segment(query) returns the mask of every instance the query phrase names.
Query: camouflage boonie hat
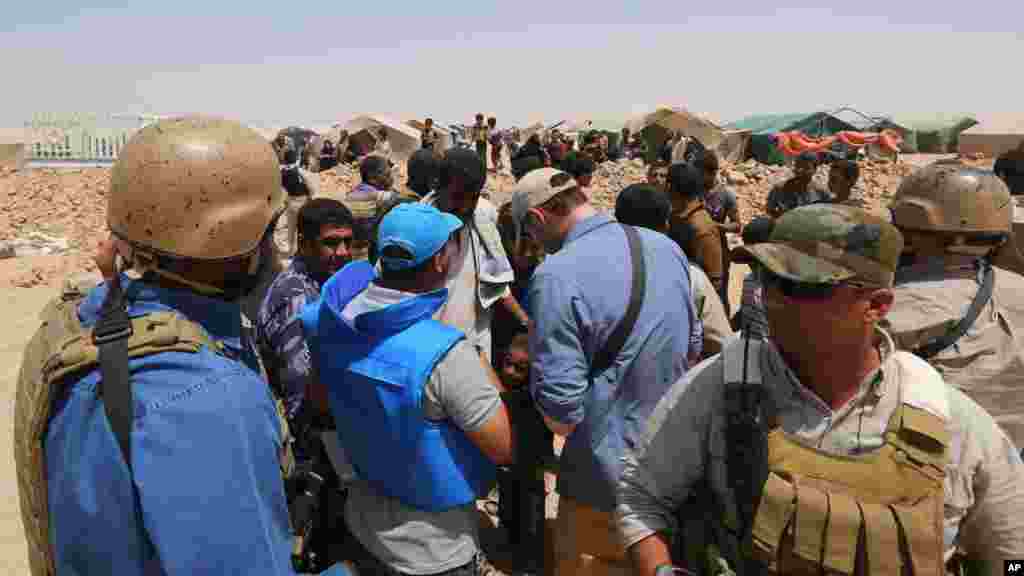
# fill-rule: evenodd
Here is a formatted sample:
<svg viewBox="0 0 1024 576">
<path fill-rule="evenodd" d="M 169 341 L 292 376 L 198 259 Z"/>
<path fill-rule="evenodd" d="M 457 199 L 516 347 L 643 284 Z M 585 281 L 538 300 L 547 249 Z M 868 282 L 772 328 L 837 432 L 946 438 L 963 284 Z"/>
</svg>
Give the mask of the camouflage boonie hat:
<svg viewBox="0 0 1024 576">
<path fill-rule="evenodd" d="M 875 287 L 891 287 L 903 245 L 903 236 L 892 224 L 859 208 L 833 204 L 816 204 L 796 208 L 787 212 L 776 221 L 768 242 L 736 248 L 734 254 L 739 262 L 755 260 L 776 275 L 797 282 L 819 284 L 852 281 Z"/>
</svg>

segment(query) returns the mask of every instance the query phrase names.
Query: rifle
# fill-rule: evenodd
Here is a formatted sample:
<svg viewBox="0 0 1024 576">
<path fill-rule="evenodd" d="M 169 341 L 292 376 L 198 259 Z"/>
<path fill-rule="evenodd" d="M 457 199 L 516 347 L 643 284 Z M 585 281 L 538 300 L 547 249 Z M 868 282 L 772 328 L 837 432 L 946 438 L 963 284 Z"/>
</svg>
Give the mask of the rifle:
<svg viewBox="0 0 1024 576">
<path fill-rule="evenodd" d="M 292 554 L 292 566 L 298 573 L 319 573 L 342 559 L 334 557 L 337 551 L 343 549 L 331 540 L 332 536 L 346 534 L 346 530 L 336 530 L 334 524 L 344 507 L 345 491 L 324 447 L 321 434 L 326 424 L 309 422 L 308 410 L 296 419 L 298 431 L 296 444 L 302 443 L 298 452 L 309 458 L 297 465 L 286 483 L 290 515 L 295 537 Z"/>
</svg>

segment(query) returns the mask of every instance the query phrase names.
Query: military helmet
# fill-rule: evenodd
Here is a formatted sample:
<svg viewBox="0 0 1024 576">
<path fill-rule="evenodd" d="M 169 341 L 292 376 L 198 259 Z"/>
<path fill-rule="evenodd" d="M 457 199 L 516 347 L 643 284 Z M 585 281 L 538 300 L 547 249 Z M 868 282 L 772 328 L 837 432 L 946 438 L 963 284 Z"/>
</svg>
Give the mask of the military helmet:
<svg viewBox="0 0 1024 576">
<path fill-rule="evenodd" d="M 916 171 L 904 179 L 890 205 L 893 224 L 902 230 L 951 234 L 1007 234 L 1011 231 L 1013 211 L 1010 193 L 1005 183 L 993 173 L 953 162 L 938 162 Z"/>
<path fill-rule="evenodd" d="M 114 234 L 140 251 L 171 258 L 207 261 L 239 259 L 255 253 L 270 226 L 283 209 L 285 200 L 277 158 L 270 144 L 256 132 L 234 121 L 208 117 L 193 116 L 159 121 L 142 129 L 130 139 L 113 167 L 108 198 L 108 225 Z"/>
</svg>

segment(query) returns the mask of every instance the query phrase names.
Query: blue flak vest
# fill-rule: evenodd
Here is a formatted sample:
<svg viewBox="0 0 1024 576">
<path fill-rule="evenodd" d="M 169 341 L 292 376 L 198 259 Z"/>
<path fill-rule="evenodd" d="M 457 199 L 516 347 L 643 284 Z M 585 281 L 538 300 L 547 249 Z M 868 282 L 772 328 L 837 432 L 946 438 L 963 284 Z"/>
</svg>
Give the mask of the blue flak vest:
<svg viewBox="0 0 1024 576">
<path fill-rule="evenodd" d="M 422 407 L 424 387 L 435 366 L 465 334 L 431 318 L 447 297 L 447 290 L 412 297 L 396 305 L 357 316 L 355 330 L 340 318 L 345 306 L 368 287 L 376 275 L 370 263 L 361 260 L 348 265 L 326 282 L 320 299 L 306 306 L 300 316 L 315 369 L 326 387 L 339 439 L 358 477 L 370 483 L 377 491 L 416 509 L 433 512 L 470 504 L 493 484 L 496 468 L 462 431 L 447 421 L 434 422 L 425 418 Z"/>
</svg>

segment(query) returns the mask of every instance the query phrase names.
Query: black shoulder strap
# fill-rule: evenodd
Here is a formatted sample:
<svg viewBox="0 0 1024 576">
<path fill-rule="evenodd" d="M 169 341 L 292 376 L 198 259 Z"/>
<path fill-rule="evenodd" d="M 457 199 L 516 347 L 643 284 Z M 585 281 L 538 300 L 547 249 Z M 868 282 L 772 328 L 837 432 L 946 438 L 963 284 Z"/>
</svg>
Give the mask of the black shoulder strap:
<svg viewBox="0 0 1024 576">
<path fill-rule="evenodd" d="M 994 267 L 986 261 L 982 265 L 982 272 L 983 278 L 980 287 L 976 293 L 965 315 L 961 319 L 953 330 L 929 340 L 913 351 L 918 356 L 927 360 L 957 342 L 971 327 L 980 315 L 981 311 L 990 301 L 994 288 Z"/>
<path fill-rule="evenodd" d="M 632 265 L 632 283 L 629 303 L 624 316 L 596 356 L 591 366 L 590 374 L 592 378 L 611 367 L 622 348 L 628 336 L 632 331 L 638 317 L 646 289 L 646 272 L 641 240 L 638 233 L 632 226 L 621 225 L 627 237 Z"/>
<path fill-rule="evenodd" d="M 133 334 L 132 324 L 125 305 L 120 278 L 116 275 L 108 284 L 108 291 L 101 310 L 99 319 L 93 331 L 92 340 L 97 347 L 101 373 L 101 378 L 98 388 L 99 395 L 103 398 L 105 413 L 129 469 L 132 467 L 130 437 L 133 420 L 133 403 L 129 369 L 128 340 Z"/>
</svg>

